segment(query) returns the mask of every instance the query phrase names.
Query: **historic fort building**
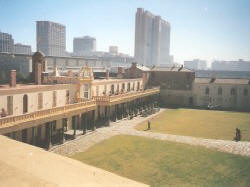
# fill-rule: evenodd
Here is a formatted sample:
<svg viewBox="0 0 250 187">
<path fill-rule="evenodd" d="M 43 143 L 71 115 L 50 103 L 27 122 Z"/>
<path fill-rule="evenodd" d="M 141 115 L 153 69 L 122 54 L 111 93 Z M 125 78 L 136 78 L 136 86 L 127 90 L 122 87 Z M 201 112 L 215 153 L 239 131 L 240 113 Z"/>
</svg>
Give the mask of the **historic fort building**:
<svg viewBox="0 0 250 187">
<path fill-rule="evenodd" d="M 16 85 L 16 74 L 15 70 L 10 72 L 10 81 L 9 85 L 2 85 L 0 88 L 0 108 L 2 108 L 0 122 L 0 134 L 7 135 L 13 139 L 39 146 L 50 148 L 52 144 L 63 143 L 65 139 L 72 139 L 78 134 L 84 134 L 89 130 L 93 130 L 100 126 L 109 125 L 110 119 L 114 121 L 126 117 L 132 117 L 138 114 L 143 110 L 152 110 L 159 95 L 159 88 L 145 89 L 145 76 L 134 78 L 123 78 L 123 72 L 119 72 L 117 77 L 109 77 L 109 71 L 106 71 L 105 77 L 94 79 L 93 70 L 89 67 L 84 67 L 76 74 L 69 70 L 65 76 L 61 76 L 56 67 L 53 73 L 48 74 L 46 71 L 46 65 L 44 55 L 37 51 L 32 58 L 32 72 L 33 84 Z"/>
</svg>

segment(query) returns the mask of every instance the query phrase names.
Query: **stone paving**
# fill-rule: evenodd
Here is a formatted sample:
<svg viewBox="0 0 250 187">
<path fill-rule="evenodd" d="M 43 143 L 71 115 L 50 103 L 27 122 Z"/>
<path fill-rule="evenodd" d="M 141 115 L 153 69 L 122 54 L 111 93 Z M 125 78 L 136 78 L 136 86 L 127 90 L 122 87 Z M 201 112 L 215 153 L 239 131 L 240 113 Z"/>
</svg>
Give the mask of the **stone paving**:
<svg viewBox="0 0 250 187">
<path fill-rule="evenodd" d="M 196 146 L 202 146 L 208 148 L 214 149 L 218 151 L 224 152 L 246 156 L 250 157 L 250 142 L 237 142 L 225 140 L 221 140 L 207 139 L 185 136 L 166 134 L 151 132 L 143 131 L 139 131 L 134 128 L 137 124 L 149 119 L 157 115 L 166 109 L 161 109 L 159 112 L 148 117 L 137 117 L 130 120 L 124 119 L 116 122 L 112 122 L 109 127 L 104 127 L 96 129 L 96 131 L 90 132 L 85 135 L 79 136 L 75 139 L 64 143 L 64 144 L 52 147 L 51 151 L 62 155 L 69 156 L 74 154 L 78 152 L 82 152 L 86 150 L 90 147 L 104 140 L 116 135 L 130 135 L 141 136 L 155 139 L 164 140 L 175 142 L 184 143 Z"/>
</svg>

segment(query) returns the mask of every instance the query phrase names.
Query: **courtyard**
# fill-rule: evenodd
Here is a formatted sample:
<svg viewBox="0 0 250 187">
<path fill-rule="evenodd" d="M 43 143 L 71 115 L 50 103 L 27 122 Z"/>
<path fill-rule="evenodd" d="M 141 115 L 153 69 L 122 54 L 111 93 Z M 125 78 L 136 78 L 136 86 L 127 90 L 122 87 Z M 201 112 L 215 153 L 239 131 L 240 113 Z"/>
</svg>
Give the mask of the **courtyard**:
<svg viewBox="0 0 250 187">
<path fill-rule="evenodd" d="M 243 125 L 238 128 L 247 127 L 247 120 L 249 117 L 247 113 L 241 113 L 199 110 L 179 109 L 174 110 L 170 109 L 161 109 L 158 113 L 145 117 L 137 116 L 131 120 L 125 119 L 114 122 L 108 127 L 99 128 L 89 134 L 77 137 L 76 139 L 54 147 L 50 151 L 56 153 L 78 160 L 85 163 L 117 174 L 152 186 L 247 186 L 250 182 L 249 174 L 250 172 L 250 142 L 244 141 L 237 142 L 233 141 L 228 138 L 224 138 L 229 132 L 223 134 L 223 129 L 220 133 L 221 135 L 214 139 L 210 135 L 208 139 L 200 138 L 202 135 L 193 136 L 190 134 L 179 134 L 174 131 L 171 132 L 154 129 L 157 124 L 165 124 L 163 119 L 168 122 L 167 117 L 174 116 L 173 113 L 177 111 L 176 117 L 181 114 L 177 112 L 185 112 L 187 125 L 192 120 L 187 117 L 192 113 L 194 118 L 200 113 L 206 112 L 203 116 L 210 118 L 205 122 L 214 123 L 219 121 L 230 122 L 232 129 L 233 127 L 232 119 L 236 117 L 240 120 L 236 123 Z M 152 121 L 151 130 L 146 130 L 148 120 Z M 216 124 L 209 126 L 209 134 L 213 134 L 212 128 L 216 128 Z M 200 125 L 204 119 L 198 115 Z M 200 132 L 206 131 L 204 126 Z M 225 116 L 229 118 L 225 121 Z"/>
<path fill-rule="evenodd" d="M 250 141 L 250 113 L 242 112 L 217 111 L 207 110 L 183 109 L 167 109 L 162 113 L 158 115 L 151 120 L 151 128 L 150 132 L 157 132 L 177 135 L 197 137 L 203 138 L 214 139 L 229 140 L 233 140 L 235 134 L 235 130 L 237 127 L 241 129 L 242 141 Z M 136 126 L 136 130 L 141 130 L 143 131 L 147 129 L 147 121 L 145 121 Z"/>
<path fill-rule="evenodd" d="M 219 152 L 201 147 L 184 144 L 152 139 L 143 137 L 124 135 L 113 136 L 113 137 L 93 146 L 86 151 L 75 154 L 71 158 L 78 160 L 87 164 L 92 165 L 117 174 L 152 186 L 248 186 L 250 182 L 249 174 L 250 172 L 250 158 L 226 153 Z"/>
</svg>

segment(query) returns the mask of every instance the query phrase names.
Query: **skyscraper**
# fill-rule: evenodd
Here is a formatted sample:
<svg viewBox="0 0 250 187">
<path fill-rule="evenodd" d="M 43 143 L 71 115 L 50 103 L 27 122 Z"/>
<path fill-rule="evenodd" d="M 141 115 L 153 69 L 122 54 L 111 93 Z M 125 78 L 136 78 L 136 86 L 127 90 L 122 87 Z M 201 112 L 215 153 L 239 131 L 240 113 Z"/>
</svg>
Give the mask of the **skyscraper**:
<svg viewBox="0 0 250 187">
<path fill-rule="evenodd" d="M 165 65 L 171 63 L 169 54 L 170 44 L 170 24 L 159 16 L 154 15 L 148 11 L 144 11 L 141 7 L 137 9 L 135 24 L 135 58 L 138 63 L 149 66 L 158 65 Z"/>
<path fill-rule="evenodd" d="M 96 50 L 96 39 L 92 37 L 88 36 L 83 36 L 85 37 L 80 37 L 74 38 L 73 43 L 73 49 L 74 55 L 85 55 L 90 52 L 95 52 Z"/>
<path fill-rule="evenodd" d="M 65 26 L 61 24 L 48 21 L 37 21 L 36 24 L 36 29 L 37 51 L 41 51 L 47 56 L 63 56 L 65 55 L 66 43 L 66 28 Z"/>
<path fill-rule="evenodd" d="M 11 34 L 0 32 L 0 52 L 4 52 L 13 53 L 14 51 L 14 39 L 13 39 Z"/>
</svg>

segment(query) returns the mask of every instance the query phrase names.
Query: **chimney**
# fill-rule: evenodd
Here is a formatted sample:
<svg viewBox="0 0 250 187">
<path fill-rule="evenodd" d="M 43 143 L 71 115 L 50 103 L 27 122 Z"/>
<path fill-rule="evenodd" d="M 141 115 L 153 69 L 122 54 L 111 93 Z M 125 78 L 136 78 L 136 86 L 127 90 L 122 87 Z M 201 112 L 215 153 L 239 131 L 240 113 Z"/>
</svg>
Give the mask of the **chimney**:
<svg viewBox="0 0 250 187">
<path fill-rule="evenodd" d="M 109 70 L 107 68 L 106 72 L 105 76 L 106 74 L 106 79 L 109 79 Z"/>
<path fill-rule="evenodd" d="M 9 86 L 12 87 L 16 87 L 16 70 L 10 70 L 10 79 Z"/>
<path fill-rule="evenodd" d="M 40 63 L 36 63 L 38 64 L 35 64 L 35 84 L 40 85 L 42 80 L 42 65 Z"/>
<path fill-rule="evenodd" d="M 133 62 L 131 68 L 136 68 L 137 64 L 136 62 Z"/>
</svg>

